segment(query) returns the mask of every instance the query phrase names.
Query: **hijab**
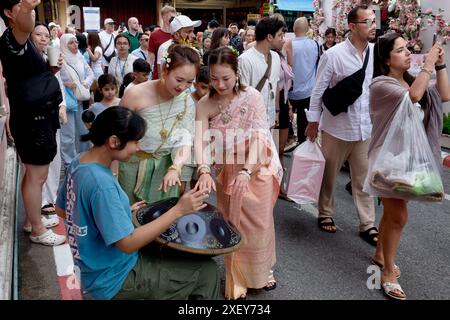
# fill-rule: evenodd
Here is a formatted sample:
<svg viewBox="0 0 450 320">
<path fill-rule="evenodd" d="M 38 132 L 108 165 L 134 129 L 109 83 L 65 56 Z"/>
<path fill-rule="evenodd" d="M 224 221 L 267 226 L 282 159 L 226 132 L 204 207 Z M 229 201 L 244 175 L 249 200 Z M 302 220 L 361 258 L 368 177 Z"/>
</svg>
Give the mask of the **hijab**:
<svg viewBox="0 0 450 320">
<path fill-rule="evenodd" d="M 67 34 L 63 34 L 60 40 L 60 45 L 61 51 L 63 54 L 64 59 L 68 64 L 72 65 L 76 65 L 81 62 L 82 64 L 83 58 L 83 57 L 79 51 L 75 54 L 70 51 L 68 47 L 69 42 L 73 41 L 73 40 L 77 41 L 77 39 L 75 35 L 65 33 Z"/>
</svg>

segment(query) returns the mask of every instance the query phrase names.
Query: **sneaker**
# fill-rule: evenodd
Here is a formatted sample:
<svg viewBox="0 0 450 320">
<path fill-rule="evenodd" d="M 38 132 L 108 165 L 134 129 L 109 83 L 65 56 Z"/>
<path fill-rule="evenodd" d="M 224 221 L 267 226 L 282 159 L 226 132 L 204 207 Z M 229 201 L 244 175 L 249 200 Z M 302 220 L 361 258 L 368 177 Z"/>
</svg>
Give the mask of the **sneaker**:
<svg viewBox="0 0 450 320">
<path fill-rule="evenodd" d="M 51 215 L 43 215 L 41 216 L 41 220 L 45 228 L 46 227 L 48 229 L 56 226 L 59 225 L 59 219 L 57 215 L 55 214 Z M 24 226 L 23 229 L 26 232 L 31 234 L 32 228 L 31 226 Z"/>
</svg>

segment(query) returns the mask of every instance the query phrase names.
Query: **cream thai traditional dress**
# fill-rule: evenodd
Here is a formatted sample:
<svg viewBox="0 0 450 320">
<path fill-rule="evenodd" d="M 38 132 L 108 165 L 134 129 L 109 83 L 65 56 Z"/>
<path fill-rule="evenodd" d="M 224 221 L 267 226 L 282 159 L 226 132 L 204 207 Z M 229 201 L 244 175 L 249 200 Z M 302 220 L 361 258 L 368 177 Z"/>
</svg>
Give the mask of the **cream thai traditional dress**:
<svg viewBox="0 0 450 320">
<path fill-rule="evenodd" d="M 268 128 L 266 111 L 261 94 L 253 88 L 249 87 L 232 100 L 228 108 L 210 120 L 209 125 L 210 132 L 214 135 L 213 144 L 219 144 L 214 153 L 214 157 L 217 180 L 217 197 L 218 207 L 224 214 L 242 233 L 244 240 L 239 250 L 225 257 L 226 281 L 225 298 L 230 299 L 236 299 L 247 292 L 247 288 L 261 288 L 267 285 L 269 280 L 273 280 L 272 268 L 276 261 L 273 209 L 279 193 L 279 187 L 282 176 L 282 169 L 275 144 Z M 249 185 L 249 191 L 239 196 L 232 195 L 230 184 L 237 174 L 243 167 L 245 162 L 236 160 L 244 153 L 247 159 L 249 143 L 253 138 L 263 145 L 265 156 L 256 161 L 257 165 L 252 173 Z M 223 154 L 219 156 L 221 147 L 223 147 Z"/>
<path fill-rule="evenodd" d="M 140 142 L 141 150 L 127 162 L 119 164 L 119 183 L 128 195 L 131 204 L 142 199 L 149 203 L 171 197 L 175 197 L 179 195 L 179 190 L 178 186 L 171 187 L 167 192 L 158 191 L 158 189 L 168 169 L 173 163 L 178 148 L 185 146 L 192 146 L 193 142 L 195 113 L 195 105 L 193 100 L 188 92 L 184 92 L 170 100 L 155 106 L 151 106 L 140 110 L 139 114 L 144 118 L 147 123 L 147 130 L 144 136 Z"/>
</svg>

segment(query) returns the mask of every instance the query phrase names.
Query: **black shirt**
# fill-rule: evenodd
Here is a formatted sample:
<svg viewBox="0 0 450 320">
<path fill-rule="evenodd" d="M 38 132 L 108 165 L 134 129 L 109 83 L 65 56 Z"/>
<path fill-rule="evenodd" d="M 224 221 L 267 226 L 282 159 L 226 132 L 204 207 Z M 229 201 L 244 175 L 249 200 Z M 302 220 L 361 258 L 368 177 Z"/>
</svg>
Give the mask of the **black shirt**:
<svg viewBox="0 0 450 320">
<path fill-rule="evenodd" d="M 17 88 L 23 87 L 24 82 L 32 77 L 43 73 L 50 69 L 43 57 L 29 37 L 24 45 L 19 44 L 15 38 L 11 28 L 7 28 L 0 39 L 0 58 L 3 68 L 3 75 L 6 80 L 7 92 L 8 97 L 11 108 L 11 117 L 10 121 L 16 123 L 20 120 L 24 120 L 28 113 L 26 107 L 20 103 L 20 97 L 23 92 Z M 58 115 L 49 117 L 49 121 L 53 122 L 54 125 L 59 127 Z"/>
</svg>

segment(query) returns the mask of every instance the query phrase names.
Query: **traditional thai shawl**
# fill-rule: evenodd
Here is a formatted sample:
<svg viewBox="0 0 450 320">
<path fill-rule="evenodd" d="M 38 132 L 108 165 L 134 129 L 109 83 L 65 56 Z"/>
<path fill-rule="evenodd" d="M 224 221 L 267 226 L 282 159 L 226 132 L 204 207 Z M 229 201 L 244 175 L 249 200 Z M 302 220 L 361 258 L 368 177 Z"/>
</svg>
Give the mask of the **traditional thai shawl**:
<svg viewBox="0 0 450 320">
<path fill-rule="evenodd" d="M 228 155 L 227 161 L 223 164 L 216 164 L 217 176 L 217 197 L 218 207 L 224 214 L 240 231 L 244 238 L 243 244 L 238 251 L 225 256 L 226 280 L 225 298 L 234 299 L 247 292 L 247 288 L 263 288 L 273 277 L 271 269 L 276 261 L 273 210 L 279 191 L 279 186 L 282 176 L 282 169 L 274 142 L 267 124 L 265 107 L 261 94 L 253 88 L 248 88 L 233 99 L 229 107 L 217 116 L 210 120 L 209 129 L 222 137 L 215 136 L 214 143 L 223 142 L 223 155 Z M 248 157 L 248 147 L 250 139 L 256 139 L 264 145 L 267 157 L 262 157 L 257 163 L 258 167 L 254 170 L 249 185 L 250 192 L 237 196 L 232 195 L 230 184 L 244 164 L 244 162 L 237 163 L 231 162 L 237 158 L 229 156 L 238 154 L 241 148 Z M 223 159 L 216 147 L 215 158 L 216 162 Z M 232 118 L 227 124 L 222 121 L 228 117 Z M 235 133 L 240 133 L 236 138 Z"/>
</svg>

